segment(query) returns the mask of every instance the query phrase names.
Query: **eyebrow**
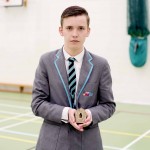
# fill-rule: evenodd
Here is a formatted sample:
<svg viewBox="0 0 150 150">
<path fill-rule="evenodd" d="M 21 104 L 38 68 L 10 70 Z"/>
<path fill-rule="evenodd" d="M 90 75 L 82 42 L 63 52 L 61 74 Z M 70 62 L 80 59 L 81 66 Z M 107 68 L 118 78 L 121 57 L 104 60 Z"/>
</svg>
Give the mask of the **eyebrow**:
<svg viewBox="0 0 150 150">
<path fill-rule="evenodd" d="M 73 27 L 75 26 L 69 25 L 65 26 L 68 27 Z M 80 25 L 82 26 L 76 26 L 79 27 L 86 27 L 83 25 L 84 26 Z"/>
</svg>

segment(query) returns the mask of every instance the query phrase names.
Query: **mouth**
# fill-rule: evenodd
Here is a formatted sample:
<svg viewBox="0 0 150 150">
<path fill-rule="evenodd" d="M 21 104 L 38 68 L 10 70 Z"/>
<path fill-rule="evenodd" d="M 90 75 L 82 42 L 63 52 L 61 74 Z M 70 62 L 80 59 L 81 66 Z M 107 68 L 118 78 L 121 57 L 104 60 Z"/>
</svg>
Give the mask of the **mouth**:
<svg viewBox="0 0 150 150">
<path fill-rule="evenodd" d="M 78 43 L 80 41 L 76 40 L 71 40 L 71 43 Z"/>
</svg>

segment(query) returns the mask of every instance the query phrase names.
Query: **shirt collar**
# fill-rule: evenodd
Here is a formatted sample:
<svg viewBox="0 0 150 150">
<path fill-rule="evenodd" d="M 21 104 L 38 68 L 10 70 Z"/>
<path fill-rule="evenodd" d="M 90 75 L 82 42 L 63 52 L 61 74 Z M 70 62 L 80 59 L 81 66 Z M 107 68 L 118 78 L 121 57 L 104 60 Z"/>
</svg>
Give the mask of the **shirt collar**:
<svg viewBox="0 0 150 150">
<path fill-rule="evenodd" d="M 74 57 L 75 58 L 77 62 L 81 63 L 82 62 L 85 50 L 83 49 L 80 54 L 79 54 L 75 56 Z M 65 59 L 66 60 L 68 60 L 69 57 L 73 57 L 71 56 L 64 50 L 64 49 L 63 47 L 63 51 Z"/>
</svg>

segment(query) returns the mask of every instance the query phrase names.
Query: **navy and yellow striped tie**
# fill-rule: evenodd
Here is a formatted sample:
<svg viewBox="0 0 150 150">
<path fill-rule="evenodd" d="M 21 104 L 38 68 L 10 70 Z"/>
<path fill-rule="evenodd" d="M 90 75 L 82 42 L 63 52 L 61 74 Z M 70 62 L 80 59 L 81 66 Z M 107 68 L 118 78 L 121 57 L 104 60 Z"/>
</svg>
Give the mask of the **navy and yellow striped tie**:
<svg viewBox="0 0 150 150">
<path fill-rule="evenodd" d="M 74 64 L 75 58 L 70 57 L 68 60 L 69 61 L 68 74 L 68 80 L 70 92 L 72 104 L 73 108 L 74 106 L 75 93 L 76 89 L 76 74 Z"/>
</svg>

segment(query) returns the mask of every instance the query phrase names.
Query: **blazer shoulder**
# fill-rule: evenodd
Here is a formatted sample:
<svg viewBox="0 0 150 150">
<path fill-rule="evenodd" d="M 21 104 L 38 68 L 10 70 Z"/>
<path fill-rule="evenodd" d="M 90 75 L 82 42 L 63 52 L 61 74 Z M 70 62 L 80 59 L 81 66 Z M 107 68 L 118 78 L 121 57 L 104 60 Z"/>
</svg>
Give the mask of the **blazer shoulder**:
<svg viewBox="0 0 150 150">
<path fill-rule="evenodd" d="M 53 61 L 54 60 L 56 55 L 59 50 L 59 49 L 55 50 L 52 51 L 48 52 L 47 52 L 41 55 L 40 60 L 41 61 L 45 62 L 49 61 Z"/>
<path fill-rule="evenodd" d="M 102 64 L 100 65 L 104 64 L 102 65 L 107 64 L 108 64 L 108 62 L 106 58 L 99 56 L 90 52 L 89 52 L 91 56 L 94 63 L 97 64 Z"/>
<path fill-rule="evenodd" d="M 41 59 L 44 60 L 52 58 L 54 58 L 59 50 L 58 48 L 58 50 L 54 50 L 49 52 L 47 52 L 41 55 Z"/>
</svg>

